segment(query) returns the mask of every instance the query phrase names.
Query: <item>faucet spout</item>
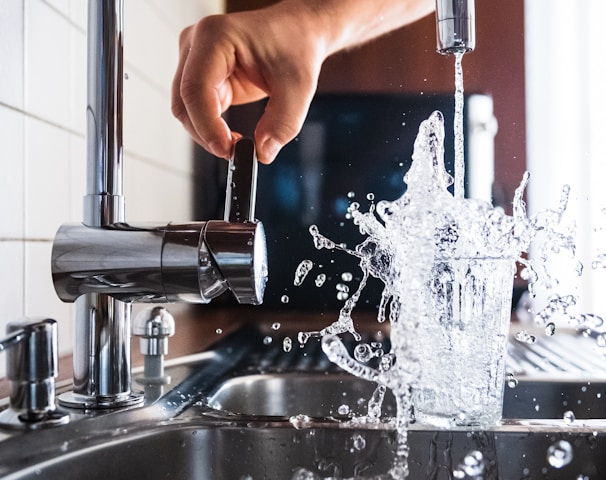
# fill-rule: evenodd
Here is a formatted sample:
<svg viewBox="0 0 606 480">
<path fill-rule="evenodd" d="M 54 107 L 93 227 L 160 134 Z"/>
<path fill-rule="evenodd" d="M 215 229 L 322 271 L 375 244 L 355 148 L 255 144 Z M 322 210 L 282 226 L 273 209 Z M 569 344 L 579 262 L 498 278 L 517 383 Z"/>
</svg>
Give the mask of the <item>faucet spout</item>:
<svg viewBox="0 0 606 480">
<path fill-rule="evenodd" d="M 463 53 L 471 51 L 475 48 L 475 9 L 474 0 L 436 0 L 436 22 L 437 44 L 437 51 L 442 54 L 450 54 Z"/>
</svg>

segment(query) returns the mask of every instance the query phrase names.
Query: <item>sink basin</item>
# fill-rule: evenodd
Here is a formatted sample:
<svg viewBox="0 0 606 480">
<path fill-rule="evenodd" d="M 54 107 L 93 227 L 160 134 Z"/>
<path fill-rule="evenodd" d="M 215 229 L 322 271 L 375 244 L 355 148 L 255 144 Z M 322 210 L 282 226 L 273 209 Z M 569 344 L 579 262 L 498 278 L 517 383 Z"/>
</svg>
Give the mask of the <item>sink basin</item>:
<svg viewBox="0 0 606 480">
<path fill-rule="evenodd" d="M 381 421 L 365 424 L 354 417 L 366 414 L 367 402 L 376 385 L 348 375 L 324 359 L 312 341 L 306 348 L 284 352 L 278 340 L 269 345 L 262 341 L 265 334 L 243 330 L 208 352 L 167 363 L 167 372 L 174 380 L 159 393 L 157 384 L 152 390 L 157 396 L 149 399 L 147 406 L 102 414 L 81 413 L 68 425 L 52 429 L 8 434 L 0 432 L 0 478 L 7 479 L 158 479 L 310 480 L 324 478 L 385 478 L 397 450 L 396 432 L 390 418 L 394 413 L 394 399 L 387 391 Z M 568 371 L 556 376 L 526 365 L 526 372 L 519 371 L 526 358 L 536 359 L 536 349 L 530 354 L 516 353 L 514 366 L 519 380 L 515 388 L 505 387 L 504 424 L 485 430 L 459 428 L 447 431 L 413 423 L 408 433 L 410 479 L 449 479 L 467 455 L 478 450 L 484 457 L 483 479 L 549 479 L 606 478 L 606 419 L 606 410 L 600 397 L 606 394 L 606 376 Z M 569 450 L 565 463 L 549 463 L 549 451 L 562 442 Z M 566 411 L 574 411 L 575 421 L 563 418 Z"/>
<path fill-rule="evenodd" d="M 383 426 L 357 427 L 335 423 L 311 423 L 297 430 L 289 421 L 277 422 L 253 421 L 234 418 L 229 421 L 208 417 L 202 409 L 192 408 L 184 418 L 160 423 L 142 430 L 123 427 L 112 435 L 103 430 L 76 445 L 58 446 L 54 452 L 47 449 L 48 458 L 2 477 L 6 479 L 137 479 L 259 479 L 378 478 L 389 470 L 396 446 L 394 430 Z M 513 423 L 488 431 L 445 431 L 413 428 L 409 433 L 411 479 L 445 479 L 471 451 L 481 451 L 485 462 L 484 479 L 548 478 L 552 479 L 603 478 L 606 471 L 606 430 L 595 431 L 596 426 L 565 428 L 563 424 L 553 425 Z M 548 464 L 547 453 L 550 447 L 560 440 L 566 441 L 573 448 L 573 458 L 564 468 L 557 469 Z"/>
</svg>

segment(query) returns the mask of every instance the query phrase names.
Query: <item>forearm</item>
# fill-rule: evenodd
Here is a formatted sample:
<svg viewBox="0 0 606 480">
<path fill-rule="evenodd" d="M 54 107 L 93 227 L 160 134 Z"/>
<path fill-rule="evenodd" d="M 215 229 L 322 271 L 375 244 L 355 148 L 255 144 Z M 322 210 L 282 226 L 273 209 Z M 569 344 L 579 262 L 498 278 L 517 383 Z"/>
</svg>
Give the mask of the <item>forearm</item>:
<svg viewBox="0 0 606 480">
<path fill-rule="evenodd" d="M 435 0 L 285 0 L 275 7 L 291 12 L 296 12 L 302 22 L 309 22 L 310 27 L 317 33 L 319 39 L 324 40 L 327 56 L 341 50 L 350 48 L 364 43 L 391 31 L 415 21 L 431 13 L 435 8 Z"/>
</svg>

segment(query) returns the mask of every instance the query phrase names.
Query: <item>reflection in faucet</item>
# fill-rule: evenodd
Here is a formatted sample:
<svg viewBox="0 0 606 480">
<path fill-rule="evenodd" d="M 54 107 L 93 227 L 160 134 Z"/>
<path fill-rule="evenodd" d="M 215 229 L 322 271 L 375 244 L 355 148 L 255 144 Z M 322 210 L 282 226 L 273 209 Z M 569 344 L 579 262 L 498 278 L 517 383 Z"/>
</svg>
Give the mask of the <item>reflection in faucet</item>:
<svg viewBox="0 0 606 480">
<path fill-rule="evenodd" d="M 436 12 L 437 52 L 444 54 L 464 53 L 475 49 L 475 9 L 474 0 L 436 0 Z"/>
<path fill-rule="evenodd" d="M 265 234 L 262 224 L 252 218 L 256 180 L 256 158 L 252 141 L 245 139 L 238 142 L 230 168 L 238 178 L 248 178 L 248 185 L 239 182 L 238 190 L 229 194 L 242 198 L 248 196 L 246 215 L 223 221 L 194 222 L 182 225 L 153 225 L 133 226 L 125 223 L 122 172 L 122 93 L 123 63 L 122 46 L 123 0 L 89 0 L 88 37 L 88 107 L 87 194 L 85 198 L 83 224 L 62 225 L 56 234 L 52 256 L 53 281 L 58 295 L 62 300 L 77 303 L 76 338 L 74 345 L 74 390 L 60 397 L 61 405 L 78 408 L 113 408 L 140 403 L 144 397 L 131 391 L 130 352 L 130 302 L 136 301 L 152 303 L 177 302 L 206 303 L 227 290 L 231 290 L 239 303 L 257 304 L 262 302 L 267 275 Z M 232 208 L 240 208 L 241 202 L 233 202 Z"/>
</svg>

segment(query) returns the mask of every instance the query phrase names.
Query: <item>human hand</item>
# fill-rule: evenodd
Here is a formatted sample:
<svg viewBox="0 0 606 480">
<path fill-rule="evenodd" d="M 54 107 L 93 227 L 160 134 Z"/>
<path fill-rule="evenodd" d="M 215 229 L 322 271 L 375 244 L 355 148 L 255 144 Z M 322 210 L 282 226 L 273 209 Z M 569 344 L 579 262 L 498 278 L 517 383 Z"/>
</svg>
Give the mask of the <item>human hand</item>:
<svg viewBox="0 0 606 480">
<path fill-rule="evenodd" d="M 258 160 L 263 163 L 271 163 L 281 148 L 299 133 L 316 89 L 320 68 L 329 51 L 320 30 L 322 24 L 312 17 L 312 13 L 280 3 L 262 10 L 207 17 L 182 32 L 179 44 L 180 58 L 172 89 L 172 110 L 196 142 L 216 156 L 229 158 L 234 141 L 241 135 L 231 130 L 221 115 L 232 105 L 242 104 L 269 97 L 266 108 L 256 127 L 254 134 Z"/>
</svg>

